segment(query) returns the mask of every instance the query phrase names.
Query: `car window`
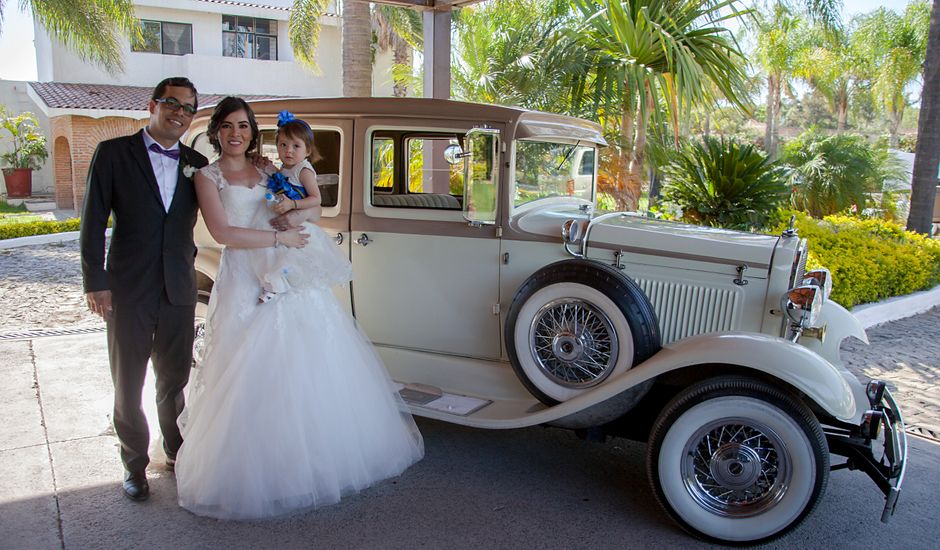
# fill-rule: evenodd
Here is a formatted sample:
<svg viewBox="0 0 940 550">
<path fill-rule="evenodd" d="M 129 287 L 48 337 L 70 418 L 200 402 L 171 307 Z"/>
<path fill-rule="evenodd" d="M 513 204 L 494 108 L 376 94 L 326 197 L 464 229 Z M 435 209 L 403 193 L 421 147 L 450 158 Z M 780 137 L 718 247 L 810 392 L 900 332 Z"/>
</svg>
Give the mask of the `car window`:
<svg viewBox="0 0 940 550">
<path fill-rule="evenodd" d="M 538 141 L 518 140 L 515 147 L 515 178 L 514 205 L 517 206 L 546 197 L 568 196 L 593 201 L 595 150 L 593 146 L 577 144 L 566 144 Z"/>
<path fill-rule="evenodd" d="M 371 147 L 372 195 L 372 205 L 382 207 L 443 209 L 450 210 L 460 210 L 464 184 L 463 164 L 453 165 L 447 163 L 444 157 L 444 150 L 448 145 L 461 143 L 461 136 L 451 133 L 391 131 L 381 131 L 373 134 Z"/>
</svg>

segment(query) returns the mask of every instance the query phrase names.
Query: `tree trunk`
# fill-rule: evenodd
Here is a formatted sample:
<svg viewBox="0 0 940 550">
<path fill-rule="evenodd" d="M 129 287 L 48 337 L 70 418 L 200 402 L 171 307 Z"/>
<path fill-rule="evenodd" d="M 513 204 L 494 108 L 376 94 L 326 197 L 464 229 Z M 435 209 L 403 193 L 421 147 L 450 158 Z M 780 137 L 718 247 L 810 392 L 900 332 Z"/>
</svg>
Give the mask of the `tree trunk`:
<svg viewBox="0 0 940 550">
<path fill-rule="evenodd" d="M 345 0 L 343 5 L 342 26 L 343 95 L 347 97 L 372 97 L 371 21 L 369 3 L 358 0 Z"/>
<path fill-rule="evenodd" d="M 764 149 L 768 154 L 770 160 L 776 159 L 778 135 L 777 121 L 781 95 L 779 75 L 771 74 L 768 78 L 768 90 L 766 114 L 765 139 Z"/>
<path fill-rule="evenodd" d="M 838 120 L 837 133 L 842 134 L 846 128 L 848 104 L 848 93 L 844 84 L 839 90 L 837 102 L 838 100 L 837 108 Z"/>
<path fill-rule="evenodd" d="M 889 132 L 889 148 L 897 148 L 899 144 L 899 139 L 898 132 L 903 116 L 903 106 L 899 110 L 893 105 L 889 115 L 889 122 L 888 126 Z"/>
<path fill-rule="evenodd" d="M 940 165 L 940 0 L 934 0 L 932 9 L 924 67 L 924 73 L 915 157 L 913 169 L 911 207 L 906 229 L 929 235 L 932 225 L 932 216 L 938 180 L 938 165 Z"/>
<path fill-rule="evenodd" d="M 411 67 L 412 63 L 412 50 L 409 44 L 403 40 L 399 39 L 395 43 L 393 50 L 395 64 L 404 66 Z M 406 97 L 408 94 L 408 84 L 407 80 L 396 79 L 393 89 L 393 95 L 396 97 Z"/>
</svg>

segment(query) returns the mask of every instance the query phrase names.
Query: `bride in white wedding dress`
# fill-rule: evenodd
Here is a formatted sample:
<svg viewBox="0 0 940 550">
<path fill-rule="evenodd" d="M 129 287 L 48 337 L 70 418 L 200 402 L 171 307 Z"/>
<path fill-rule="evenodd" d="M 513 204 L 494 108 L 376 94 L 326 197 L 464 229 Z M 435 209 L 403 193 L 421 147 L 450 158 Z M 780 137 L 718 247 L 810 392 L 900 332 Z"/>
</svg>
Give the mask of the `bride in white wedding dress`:
<svg viewBox="0 0 940 550">
<path fill-rule="evenodd" d="M 209 126 L 210 139 L 222 157 L 196 175 L 196 187 L 202 214 L 213 237 L 226 246 L 210 301 L 204 359 L 192 381 L 187 406 L 180 420 L 184 441 L 175 466 L 180 505 L 198 515 L 229 519 L 269 518 L 302 509 L 337 503 L 341 497 L 399 474 L 423 456 L 423 439 L 373 348 L 327 286 L 338 276 L 326 272 L 323 286 L 304 287 L 261 306 L 252 249 L 283 245 L 297 248 L 306 244 L 320 254 L 337 254 L 327 234 L 307 223 L 302 231 L 277 231 L 251 225 L 265 206 L 265 176 L 245 157 L 257 144 L 259 132 L 249 106 L 239 98 L 227 98 L 218 105 Z M 324 263 L 347 269 L 333 259 Z"/>
</svg>

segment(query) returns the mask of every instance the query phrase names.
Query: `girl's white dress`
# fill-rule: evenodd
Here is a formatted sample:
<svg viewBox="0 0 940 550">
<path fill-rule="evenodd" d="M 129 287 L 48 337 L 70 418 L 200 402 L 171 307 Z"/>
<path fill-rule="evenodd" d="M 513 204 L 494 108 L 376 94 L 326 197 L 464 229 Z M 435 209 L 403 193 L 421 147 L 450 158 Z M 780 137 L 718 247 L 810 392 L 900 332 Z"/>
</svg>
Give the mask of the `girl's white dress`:
<svg viewBox="0 0 940 550">
<path fill-rule="evenodd" d="M 325 233 L 313 224 L 305 223 L 303 231 L 311 235 L 305 248 L 266 248 L 252 249 L 257 258 L 252 261 L 261 287 L 268 291 L 280 293 L 312 286 L 331 286 L 348 282 L 352 277 L 351 265 L 339 249 Z M 302 169 L 307 168 L 316 174 L 311 164 L 306 160 L 290 168 L 284 168 L 280 171 L 291 183 L 302 187 L 299 176 Z M 274 215 L 270 208 L 260 208 L 250 226 L 260 229 L 270 230 L 269 221 Z"/>
<path fill-rule="evenodd" d="M 191 379 L 187 405 L 180 419 L 184 442 L 177 456 L 176 475 L 180 505 L 198 515 L 229 519 L 270 518 L 302 509 L 336 503 L 341 497 L 399 474 L 423 456 L 423 440 L 373 347 L 327 285 L 306 285 L 265 304 L 258 305 L 257 256 L 251 249 L 225 248 L 209 304 L 204 360 Z M 254 188 L 227 185 L 216 163 L 202 170 L 217 185 L 230 225 L 251 227 L 265 206 L 263 174 Z M 345 276 L 332 271 L 321 274 L 326 283 Z M 318 232 L 336 249 L 336 245 L 315 225 L 308 233 Z"/>
</svg>

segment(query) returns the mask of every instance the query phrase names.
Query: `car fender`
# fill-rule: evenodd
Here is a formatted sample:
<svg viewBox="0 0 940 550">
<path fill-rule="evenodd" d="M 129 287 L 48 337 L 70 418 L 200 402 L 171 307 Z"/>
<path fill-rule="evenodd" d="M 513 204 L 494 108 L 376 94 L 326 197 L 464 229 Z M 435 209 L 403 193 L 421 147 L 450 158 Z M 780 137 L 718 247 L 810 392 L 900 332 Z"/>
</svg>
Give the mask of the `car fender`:
<svg viewBox="0 0 940 550">
<path fill-rule="evenodd" d="M 867 345 L 869 342 L 866 332 L 861 323 L 854 315 L 839 304 L 830 300 L 826 302 L 820 313 L 818 324 L 823 327 L 823 334 L 822 338 L 801 337 L 800 344 L 822 356 L 830 362 L 839 363 L 839 350 L 842 341 L 849 337 L 856 337 Z"/>
<path fill-rule="evenodd" d="M 217 248 L 201 247 L 197 249 L 195 261 L 195 270 L 200 273 L 208 277 L 210 280 L 215 281 L 216 279 L 221 257 L 221 249 Z"/>
<path fill-rule="evenodd" d="M 858 382 L 854 388 L 836 366 L 808 348 L 781 338 L 758 333 L 726 332 L 693 336 L 668 345 L 650 359 L 634 367 L 616 379 L 580 396 L 542 412 L 558 418 L 577 415 L 579 411 L 612 398 L 624 391 L 653 378 L 679 369 L 710 364 L 732 365 L 756 370 L 788 383 L 802 392 L 821 408 L 840 421 L 856 423 L 861 415 L 859 396 L 864 396 L 864 390 Z"/>
</svg>

